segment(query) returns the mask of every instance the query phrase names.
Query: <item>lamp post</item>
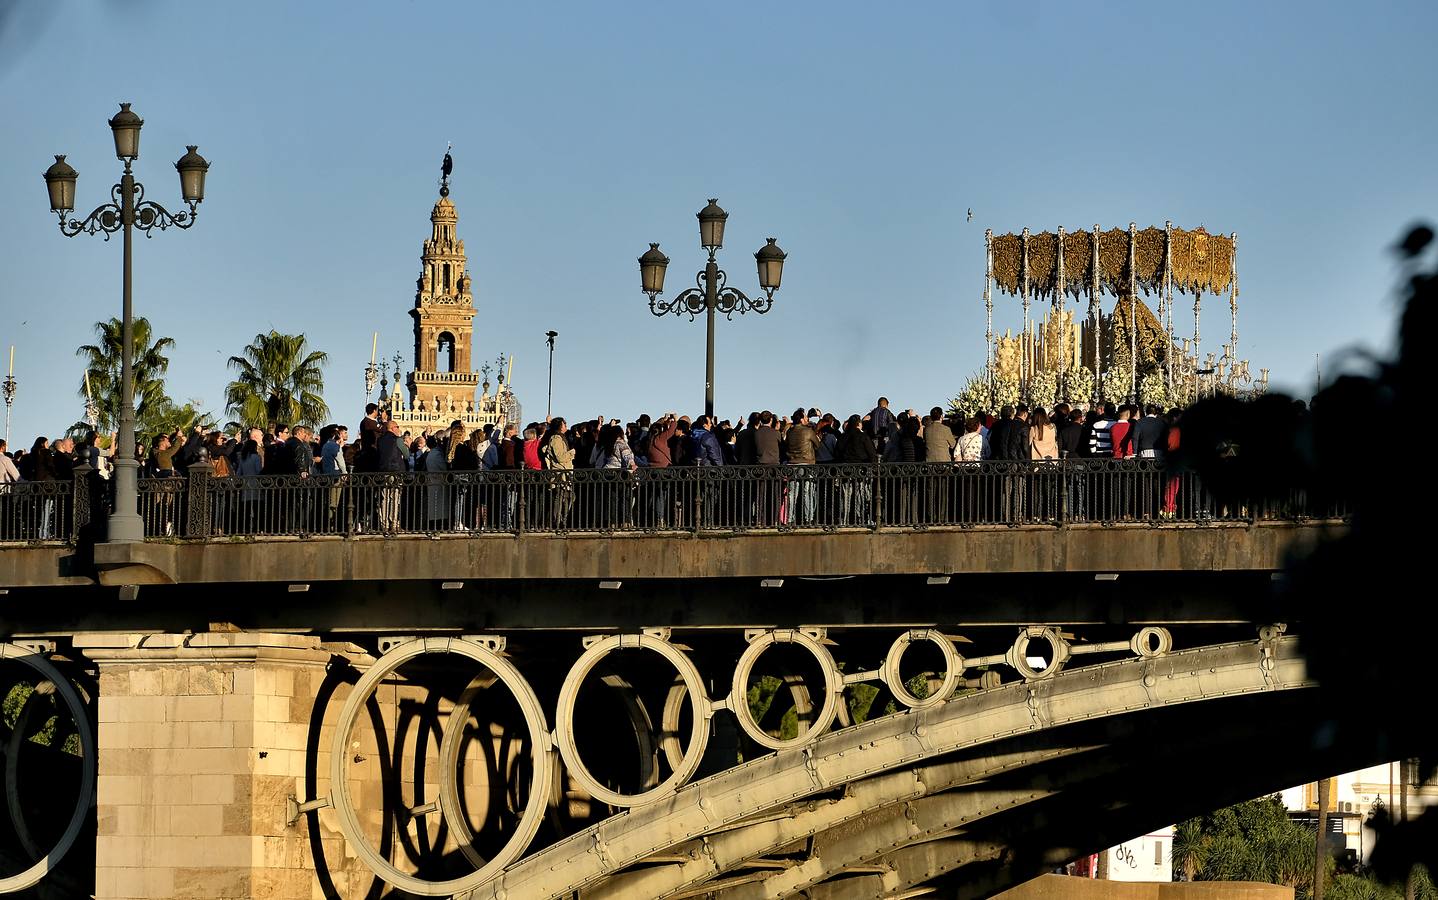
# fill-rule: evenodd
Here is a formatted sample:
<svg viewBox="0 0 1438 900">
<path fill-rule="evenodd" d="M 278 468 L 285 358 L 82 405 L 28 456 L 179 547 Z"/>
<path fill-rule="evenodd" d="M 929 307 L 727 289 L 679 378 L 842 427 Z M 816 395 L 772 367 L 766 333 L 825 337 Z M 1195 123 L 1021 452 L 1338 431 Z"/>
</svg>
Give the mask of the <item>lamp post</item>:
<svg viewBox="0 0 1438 900">
<path fill-rule="evenodd" d="M 701 235 L 701 247 L 708 252 L 707 265 L 696 277 L 696 287 L 688 289 L 668 301 L 658 298 L 663 291 L 665 271 L 669 260 L 654 242 L 639 259 L 643 292 L 648 295 L 651 312 L 656 316 L 688 314 L 691 321 L 702 312 L 706 315 L 706 355 L 705 414 L 712 417 L 714 412 L 714 368 L 716 312 L 721 312 L 730 320 L 735 312 L 766 313 L 772 306 L 772 297 L 780 285 L 785 254 L 771 237 L 755 254 L 760 285 L 765 295 L 751 299 L 741 291 L 726 284 L 726 274 L 717 266 L 716 253 L 721 248 L 727 213 L 717 205 L 717 200 L 710 199 L 708 205 L 697 214 Z"/>
<path fill-rule="evenodd" d="M 372 338 L 372 351 L 371 358 L 364 371 L 364 379 L 367 402 L 379 380 L 379 368 L 376 362 L 377 340 L 377 331 Z"/>
<path fill-rule="evenodd" d="M 13 344 L 10 348 L 9 363 L 9 369 L 5 378 L 0 384 L 0 392 L 3 392 L 3 399 L 6 407 L 5 422 L 5 440 L 8 446 L 10 438 L 11 415 L 17 389 L 17 381 L 13 376 L 14 350 Z"/>
<path fill-rule="evenodd" d="M 132 163 L 138 158 L 139 134 L 144 121 L 130 109 L 130 103 L 120 103 L 121 110 L 109 120 L 117 157 L 125 164 L 120 182 L 111 187 L 111 202 L 98 207 L 82 220 L 67 217 L 73 210 L 77 173 L 60 154 L 44 174 L 52 211 L 58 214 L 60 230 L 66 236 L 103 234 L 105 239 L 119 230 L 123 233 L 121 402 L 115 461 L 115 506 L 109 522 L 109 540 L 116 543 L 141 541 L 144 537 L 143 521 L 138 513 L 137 462 L 134 458 L 135 428 L 132 375 L 133 339 L 132 302 L 132 240 L 135 227 L 151 238 L 154 231 L 175 227 L 188 230 L 195 222 L 198 204 L 203 200 L 205 179 L 210 164 L 197 153 L 197 146 L 189 145 L 186 153 L 175 165 L 180 177 L 182 198 L 190 210 L 172 213 L 160 205 L 144 199 L 144 188 L 132 174 Z"/>
<path fill-rule="evenodd" d="M 552 416 L 552 396 L 553 374 L 553 363 L 555 344 L 555 340 L 558 336 L 558 332 L 551 330 L 546 332 L 546 341 L 549 351 L 548 376 L 548 393 L 546 409 L 546 422 L 550 420 Z"/>
</svg>

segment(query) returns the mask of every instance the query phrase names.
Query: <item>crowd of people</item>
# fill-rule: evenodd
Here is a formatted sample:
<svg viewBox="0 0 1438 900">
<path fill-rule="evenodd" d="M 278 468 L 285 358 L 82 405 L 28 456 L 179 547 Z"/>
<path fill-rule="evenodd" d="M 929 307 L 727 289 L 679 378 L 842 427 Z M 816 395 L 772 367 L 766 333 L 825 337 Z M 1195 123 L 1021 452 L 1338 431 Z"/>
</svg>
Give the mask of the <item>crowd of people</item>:
<svg viewBox="0 0 1438 900">
<path fill-rule="evenodd" d="M 764 409 L 737 420 L 714 421 L 710 416 L 642 415 L 630 422 L 599 416 L 572 424 L 562 416 L 523 425 L 511 422 L 470 430 L 457 420 L 447 428 L 408 434 L 377 404 L 368 404 L 355 432 L 338 423 L 319 428 L 279 423 L 229 432 L 201 428 L 161 435 L 134 450 L 144 478 L 183 477 L 197 462 L 209 465 L 211 474 L 236 483 L 240 505 L 259 502 L 262 476 L 328 477 L 330 517 L 357 502 L 343 490 L 345 476 L 372 473 L 611 470 L 652 472 L 673 467 L 869 465 L 907 463 L 974 465 L 987 461 L 1040 462 L 1068 459 L 1151 459 L 1158 465 L 1179 446 L 1181 411 L 1100 402 L 1081 409 L 1062 402 L 1051 409 L 1020 404 L 1000 408 L 996 415 L 932 408 L 926 415 L 910 410 L 895 412 L 882 396 L 870 413 L 844 416 L 801 407 L 784 417 Z M 64 481 L 83 463 L 97 480 L 109 477 L 115 441 L 101 442 L 92 431 L 78 438 L 36 439 L 28 450 L 11 454 L 0 441 L 0 485 L 23 481 Z M 744 498 L 756 523 L 813 524 L 821 514 L 850 521 L 871 516 L 865 496 L 820 496 L 819 478 L 800 475 L 776 499 Z M 456 530 L 511 520 L 518 512 L 512 497 L 493 504 L 468 498 L 473 512 L 459 512 L 452 490 L 441 499 L 436 491 L 425 517 L 447 519 Z M 401 501 L 397 494 L 383 491 L 363 502 L 362 523 L 382 532 L 399 526 Z M 568 519 L 577 498 L 561 490 L 530 518 Z M 1165 483 L 1158 514 L 1172 516 L 1178 478 Z M 1014 487 L 996 501 L 1007 514 L 1042 497 L 1011 497 Z M 932 512 L 936 502 L 915 499 L 915 517 Z M 669 519 L 668 501 L 661 497 L 657 518 Z M 1071 497 L 1069 506 L 1084 507 L 1084 497 Z M 304 513 L 318 519 L 323 510 Z"/>
</svg>

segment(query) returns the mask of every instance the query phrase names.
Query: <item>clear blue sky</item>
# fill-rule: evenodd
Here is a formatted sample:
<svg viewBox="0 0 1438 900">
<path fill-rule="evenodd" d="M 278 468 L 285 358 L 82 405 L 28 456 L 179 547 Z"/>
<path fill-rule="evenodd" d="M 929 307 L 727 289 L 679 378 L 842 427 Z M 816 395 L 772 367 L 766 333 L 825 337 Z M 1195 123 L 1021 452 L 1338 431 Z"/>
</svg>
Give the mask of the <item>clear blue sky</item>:
<svg viewBox="0 0 1438 900">
<path fill-rule="evenodd" d="M 1387 248 L 1408 222 L 1435 214 L 1435 3 L 1210 3 L 1199 6 L 1049 3 L 568 4 L 0 2 L 0 90 L 5 98 L 0 143 L 0 351 L 17 344 L 16 445 L 79 418 L 77 345 L 89 341 L 93 322 L 120 313 L 120 244 L 58 235 L 39 175 L 63 151 L 81 174 L 77 206 L 97 206 L 119 173 L 105 121 L 125 99 L 146 119 L 138 170 L 152 200 L 178 200 L 174 162 L 192 141 L 213 163 L 196 228 L 161 234 L 136 246 L 136 310 L 177 341 L 168 379 L 172 396 L 221 407 L 226 360 L 261 330 L 304 331 L 329 357 L 327 397 L 338 419 L 357 419 L 372 329 L 385 353 L 410 349 L 409 310 L 445 142 L 454 141 L 454 190 L 478 300 L 477 358 L 515 353 L 514 379 L 530 417 L 544 412 L 546 329 L 558 330 L 554 407 L 570 417 L 702 409 L 703 323 L 649 315 L 634 258 L 656 239 L 671 256 L 670 289 L 683 288 L 702 263 L 694 214 L 711 195 L 731 212 L 723 262 L 738 287 L 756 287 L 752 253 L 772 234 L 791 256 L 772 313 L 720 323 L 717 390 L 720 415 L 807 405 L 863 412 L 881 392 L 902 406 L 930 406 L 954 394 L 983 361 L 983 230 L 1174 223 L 1240 233 L 1242 353 L 1288 386 L 1310 389 L 1315 352 L 1388 344 L 1395 270 Z M 1204 320 L 1213 346 L 1227 333 L 1225 304 L 1212 301 Z M 998 301 L 999 326 L 1018 322 L 1017 301 Z"/>
</svg>

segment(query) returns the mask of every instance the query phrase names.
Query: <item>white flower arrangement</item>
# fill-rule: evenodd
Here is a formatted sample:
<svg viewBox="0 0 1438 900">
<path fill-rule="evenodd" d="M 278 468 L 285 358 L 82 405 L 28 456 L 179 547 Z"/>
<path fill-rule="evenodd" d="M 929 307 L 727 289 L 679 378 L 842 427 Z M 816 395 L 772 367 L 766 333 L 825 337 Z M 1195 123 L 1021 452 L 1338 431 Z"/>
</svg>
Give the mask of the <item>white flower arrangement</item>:
<svg viewBox="0 0 1438 900">
<path fill-rule="evenodd" d="M 1121 402 L 1129 396 L 1131 385 L 1131 377 L 1129 369 L 1125 367 L 1115 367 L 1103 372 L 1103 396 L 1106 401 L 1113 402 Z"/>
<path fill-rule="evenodd" d="M 1058 385 L 1057 375 L 1049 371 L 1041 371 L 1034 374 L 1029 381 L 1028 401 L 1031 406 L 1053 407 L 1057 393 Z"/>
<path fill-rule="evenodd" d="M 1072 404 L 1087 404 L 1093 400 L 1095 383 L 1092 371 L 1087 368 L 1069 368 L 1064 375 L 1064 384 L 1061 393 L 1062 399 Z"/>
<path fill-rule="evenodd" d="M 1156 404 L 1166 409 L 1170 404 L 1167 387 L 1163 374 L 1159 372 L 1150 372 L 1142 376 L 1139 382 L 1139 399 L 1146 405 L 1151 403 Z"/>
</svg>

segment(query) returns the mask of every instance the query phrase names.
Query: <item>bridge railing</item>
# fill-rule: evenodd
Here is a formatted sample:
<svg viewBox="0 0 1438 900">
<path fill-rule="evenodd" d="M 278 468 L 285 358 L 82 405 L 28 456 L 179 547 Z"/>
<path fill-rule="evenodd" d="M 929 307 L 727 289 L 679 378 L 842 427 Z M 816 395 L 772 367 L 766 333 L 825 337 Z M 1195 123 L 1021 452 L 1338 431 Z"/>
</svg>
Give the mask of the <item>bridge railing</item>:
<svg viewBox="0 0 1438 900">
<path fill-rule="evenodd" d="M 150 539 L 187 538 L 394 535 L 458 532 L 474 534 L 677 532 L 736 533 L 751 531 L 918 529 L 941 527 L 1113 525 L 1176 523 L 1203 524 L 1343 517 L 1345 510 L 1320 506 L 1301 493 L 1280 500 L 1221 504 L 1193 474 L 1174 474 L 1151 460 L 1079 460 L 1075 461 L 929 464 L 739 466 L 617 470 L 367 473 L 342 476 L 289 476 L 211 477 L 207 465 L 192 466 L 186 478 L 141 480 L 141 510 Z"/>
<path fill-rule="evenodd" d="M 50 543 L 55 542 L 69 543 L 74 539 L 77 530 L 74 482 L 68 480 L 28 481 L 0 484 L 0 542 Z"/>
</svg>

